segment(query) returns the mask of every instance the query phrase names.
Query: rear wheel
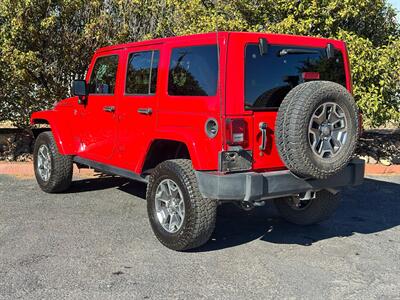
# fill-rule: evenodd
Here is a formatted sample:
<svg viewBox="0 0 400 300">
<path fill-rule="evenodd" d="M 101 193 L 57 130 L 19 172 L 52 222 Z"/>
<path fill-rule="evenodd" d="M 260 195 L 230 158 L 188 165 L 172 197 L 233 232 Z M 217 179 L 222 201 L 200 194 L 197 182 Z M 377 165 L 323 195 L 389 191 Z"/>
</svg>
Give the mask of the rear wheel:
<svg viewBox="0 0 400 300">
<path fill-rule="evenodd" d="M 316 193 L 315 199 L 306 200 L 302 200 L 297 196 L 274 199 L 274 203 L 280 215 L 288 222 L 300 225 L 309 225 L 321 222 L 329 218 L 336 210 L 340 202 L 340 194 L 333 194 L 328 191 L 324 190 Z"/>
<path fill-rule="evenodd" d="M 149 220 L 154 233 L 160 242 L 167 247 L 174 250 L 182 251 L 201 246 L 208 241 L 215 227 L 217 203 L 213 200 L 203 198 L 199 191 L 196 176 L 192 168 L 191 161 L 185 159 L 167 160 L 157 166 L 150 177 L 146 195 Z"/>
<path fill-rule="evenodd" d="M 52 132 L 48 131 L 40 134 L 36 140 L 34 150 L 34 170 L 36 179 L 41 189 L 46 192 L 51 193 L 61 192 L 67 190 L 70 186 L 72 180 L 73 168 L 73 164 L 72 157 L 61 155 L 58 151 Z"/>
</svg>

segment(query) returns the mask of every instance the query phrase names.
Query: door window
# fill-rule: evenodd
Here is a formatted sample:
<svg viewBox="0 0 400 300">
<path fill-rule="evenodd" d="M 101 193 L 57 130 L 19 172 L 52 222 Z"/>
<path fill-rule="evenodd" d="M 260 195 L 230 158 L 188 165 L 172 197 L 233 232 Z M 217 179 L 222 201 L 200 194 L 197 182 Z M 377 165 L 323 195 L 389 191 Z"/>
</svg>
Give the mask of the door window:
<svg viewBox="0 0 400 300">
<path fill-rule="evenodd" d="M 151 94 L 155 94 L 156 90 L 159 56 L 159 51 L 145 51 L 143 52 L 137 52 L 129 54 L 128 64 L 128 68 L 126 77 L 125 94 L 138 94 L 142 95 Z"/>
<path fill-rule="evenodd" d="M 98 57 L 93 68 L 89 83 L 89 94 L 114 94 L 115 91 L 116 77 L 118 65 L 118 55 L 112 55 L 110 56 Z"/>
<path fill-rule="evenodd" d="M 169 73 L 168 88 L 168 94 L 171 95 L 194 96 L 211 96 L 216 95 L 218 78 L 218 51 L 216 45 L 206 45 L 204 46 L 196 46 L 192 47 L 176 48 L 172 50 Z"/>
</svg>

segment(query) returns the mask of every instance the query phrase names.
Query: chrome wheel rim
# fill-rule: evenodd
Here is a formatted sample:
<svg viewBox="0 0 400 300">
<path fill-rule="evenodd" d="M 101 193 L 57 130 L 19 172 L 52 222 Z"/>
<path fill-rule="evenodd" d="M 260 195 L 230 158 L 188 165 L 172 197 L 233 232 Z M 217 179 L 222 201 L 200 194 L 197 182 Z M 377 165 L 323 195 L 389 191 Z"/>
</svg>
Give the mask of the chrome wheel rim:
<svg viewBox="0 0 400 300">
<path fill-rule="evenodd" d="M 322 158 L 330 158 L 335 156 L 340 152 L 347 140 L 348 123 L 344 111 L 337 103 L 331 102 L 327 102 L 320 105 L 314 112 L 310 120 L 308 134 L 309 144 L 314 154 Z"/>
<path fill-rule="evenodd" d="M 48 146 L 43 144 L 39 147 L 38 151 L 37 162 L 37 169 L 40 176 L 43 181 L 47 182 L 49 179 L 51 175 L 51 169 L 52 171 L 51 164 L 51 158 L 50 151 L 48 147 Z"/>
<path fill-rule="evenodd" d="M 185 215 L 185 209 L 183 197 L 182 192 L 178 185 L 174 181 L 170 179 L 163 179 L 159 184 L 156 190 L 155 201 L 156 215 L 158 220 L 160 224 L 167 232 L 171 233 L 175 233 L 181 228 L 184 221 Z"/>
</svg>

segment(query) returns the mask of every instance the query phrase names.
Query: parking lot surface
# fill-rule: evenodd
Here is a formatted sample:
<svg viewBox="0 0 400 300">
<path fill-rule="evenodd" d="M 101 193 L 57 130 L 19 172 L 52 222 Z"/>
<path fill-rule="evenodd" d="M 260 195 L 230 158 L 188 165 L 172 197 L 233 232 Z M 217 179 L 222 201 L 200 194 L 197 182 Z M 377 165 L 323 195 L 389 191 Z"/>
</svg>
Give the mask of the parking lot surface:
<svg viewBox="0 0 400 300">
<path fill-rule="evenodd" d="M 200 249 L 182 253 L 172 251 L 162 246 L 153 235 L 147 219 L 144 184 L 120 178 L 77 178 L 68 193 L 50 195 L 42 192 L 33 179 L 22 179 L 0 175 L 0 299 L 195 299 L 199 298 L 222 299 L 290 298 L 295 299 L 371 299 L 399 298 L 400 291 L 400 176 L 368 178 L 361 187 L 346 189 L 343 193 L 343 202 L 332 219 L 319 225 L 308 227 L 301 227 L 285 223 L 270 205 L 248 212 L 242 211 L 231 205 L 219 206 L 217 226 L 211 241 Z"/>
</svg>

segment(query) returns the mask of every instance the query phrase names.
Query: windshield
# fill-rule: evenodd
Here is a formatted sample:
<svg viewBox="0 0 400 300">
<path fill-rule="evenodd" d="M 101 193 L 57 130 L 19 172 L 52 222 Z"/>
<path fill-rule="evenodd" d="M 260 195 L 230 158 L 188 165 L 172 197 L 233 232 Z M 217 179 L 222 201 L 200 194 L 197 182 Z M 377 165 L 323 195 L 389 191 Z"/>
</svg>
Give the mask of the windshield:
<svg viewBox="0 0 400 300">
<path fill-rule="evenodd" d="M 346 87 L 346 78 L 342 54 L 339 50 L 335 50 L 334 57 L 328 59 L 325 48 L 315 48 L 272 45 L 268 46 L 268 52 L 261 57 L 258 44 L 250 44 L 246 46 L 245 63 L 245 109 L 249 110 L 266 109 L 277 109 L 288 92 L 298 84 L 311 80 L 324 80 L 336 82 Z"/>
</svg>

